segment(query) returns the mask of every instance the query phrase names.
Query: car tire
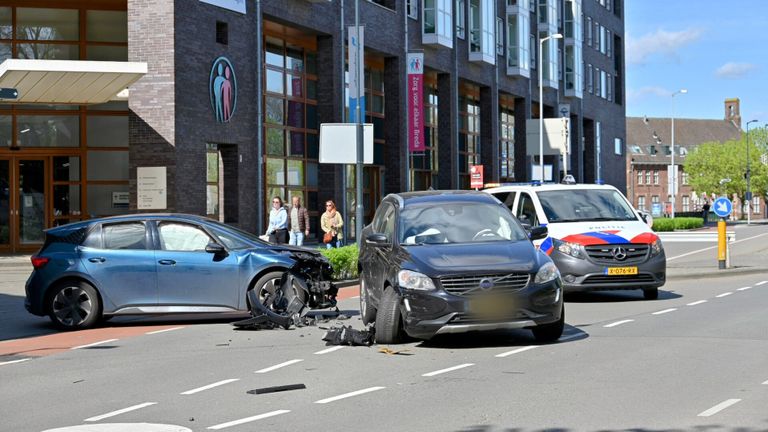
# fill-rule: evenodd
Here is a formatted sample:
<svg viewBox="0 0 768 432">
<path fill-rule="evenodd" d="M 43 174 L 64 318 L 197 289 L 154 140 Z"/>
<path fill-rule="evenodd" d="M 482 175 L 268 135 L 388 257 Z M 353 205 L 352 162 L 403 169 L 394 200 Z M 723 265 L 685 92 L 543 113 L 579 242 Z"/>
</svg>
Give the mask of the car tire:
<svg viewBox="0 0 768 432">
<path fill-rule="evenodd" d="M 83 281 L 66 281 L 55 286 L 48 297 L 48 309 L 49 317 L 57 328 L 69 331 L 86 329 L 94 326 L 101 319 L 101 303 L 96 289 L 91 285 Z"/>
<path fill-rule="evenodd" d="M 377 310 L 370 304 L 370 295 L 368 291 L 367 284 L 364 277 L 361 274 L 360 281 L 360 308 L 361 318 L 364 325 L 368 325 L 376 320 Z"/>
<path fill-rule="evenodd" d="M 274 295 L 279 284 L 279 282 L 284 272 L 282 271 L 273 271 L 267 273 L 257 280 L 257 281 L 253 286 L 252 290 L 254 290 L 260 302 L 263 304 L 266 299 L 266 294 Z M 252 305 L 248 304 L 249 311 Z"/>
<path fill-rule="evenodd" d="M 379 304 L 375 320 L 375 339 L 378 344 L 396 344 L 401 342 L 402 338 L 402 325 L 401 315 L 399 307 L 399 295 L 390 287 L 385 289 Z"/>
<path fill-rule="evenodd" d="M 536 326 L 532 330 L 534 336 L 537 342 L 553 342 L 558 340 L 562 335 L 564 329 L 565 315 L 565 309 L 563 304 L 560 319 L 553 323 Z"/>
<path fill-rule="evenodd" d="M 650 288 L 648 289 L 643 289 L 643 295 L 645 300 L 654 300 L 658 299 L 659 293 L 659 292 L 658 288 Z"/>
</svg>

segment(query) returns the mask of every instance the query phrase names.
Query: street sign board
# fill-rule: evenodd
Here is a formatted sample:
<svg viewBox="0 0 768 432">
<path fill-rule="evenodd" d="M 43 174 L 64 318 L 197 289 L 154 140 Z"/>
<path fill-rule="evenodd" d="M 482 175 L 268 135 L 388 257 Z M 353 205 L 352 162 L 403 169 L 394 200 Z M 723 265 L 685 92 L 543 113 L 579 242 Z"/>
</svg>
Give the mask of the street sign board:
<svg viewBox="0 0 768 432">
<path fill-rule="evenodd" d="M 653 217 L 661 217 L 662 215 L 662 204 L 657 202 L 658 203 L 652 203 L 651 209 L 652 207 L 651 213 Z"/>
<path fill-rule="evenodd" d="M 483 184 L 484 178 L 484 165 L 470 165 L 470 188 L 482 188 L 484 183 Z"/>
<path fill-rule="evenodd" d="M 730 215 L 732 211 L 732 204 L 730 200 L 726 197 L 719 197 L 714 201 L 713 206 L 713 210 L 716 215 L 720 217 L 726 217 Z"/>
<path fill-rule="evenodd" d="M 17 89 L 13 88 L 0 88 L 0 99 L 17 99 L 18 95 L 18 93 Z"/>
</svg>

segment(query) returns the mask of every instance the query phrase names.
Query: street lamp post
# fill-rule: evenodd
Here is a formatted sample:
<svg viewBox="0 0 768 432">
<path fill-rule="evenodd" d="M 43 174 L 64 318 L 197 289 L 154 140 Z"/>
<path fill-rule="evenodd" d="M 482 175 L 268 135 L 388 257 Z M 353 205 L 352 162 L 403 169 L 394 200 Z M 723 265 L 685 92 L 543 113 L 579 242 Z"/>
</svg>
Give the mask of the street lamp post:
<svg viewBox="0 0 768 432">
<path fill-rule="evenodd" d="M 746 206 L 747 212 L 747 225 L 751 225 L 751 198 L 750 179 L 751 175 L 750 171 L 750 167 L 749 148 L 750 144 L 749 129 L 749 125 L 758 121 L 759 120 L 749 120 L 746 125 L 747 142 L 746 155 L 746 171 L 745 175 L 746 181 L 746 196 L 745 196 L 747 204 Z"/>
<path fill-rule="evenodd" d="M 674 126 L 675 116 L 675 108 L 674 97 L 678 94 L 686 94 L 688 89 L 680 89 L 672 94 L 672 105 L 671 128 L 671 167 L 670 165 L 671 173 L 671 218 L 675 218 L 676 190 L 676 173 L 677 175 L 675 164 L 675 130 Z"/>
<path fill-rule="evenodd" d="M 544 115 L 543 110 L 543 43 L 550 39 L 560 39 L 564 36 L 559 33 L 554 34 L 540 39 L 540 45 L 538 66 L 539 70 L 538 76 L 539 84 L 539 153 L 540 175 L 540 179 L 541 183 L 544 183 L 544 162 L 543 155 L 544 157 L 543 142 L 544 131 L 543 118 Z"/>
</svg>

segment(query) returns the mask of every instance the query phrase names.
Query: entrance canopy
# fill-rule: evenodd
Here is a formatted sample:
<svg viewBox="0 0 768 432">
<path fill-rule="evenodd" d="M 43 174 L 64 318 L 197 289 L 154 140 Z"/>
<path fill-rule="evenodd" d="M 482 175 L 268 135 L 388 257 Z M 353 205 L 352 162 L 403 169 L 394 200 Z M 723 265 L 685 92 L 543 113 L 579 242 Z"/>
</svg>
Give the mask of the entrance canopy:
<svg viewBox="0 0 768 432">
<path fill-rule="evenodd" d="M 147 73 L 147 64 L 143 62 L 123 62 L 64 60 L 6 59 L 0 66 L 0 88 L 15 88 L 18 92 L 17 99 L 1 100 L 2 104 L 15 103 L 62 104 L 98 104 L 117 99 L 117 94 L 123 91 Z"/>
</svg>

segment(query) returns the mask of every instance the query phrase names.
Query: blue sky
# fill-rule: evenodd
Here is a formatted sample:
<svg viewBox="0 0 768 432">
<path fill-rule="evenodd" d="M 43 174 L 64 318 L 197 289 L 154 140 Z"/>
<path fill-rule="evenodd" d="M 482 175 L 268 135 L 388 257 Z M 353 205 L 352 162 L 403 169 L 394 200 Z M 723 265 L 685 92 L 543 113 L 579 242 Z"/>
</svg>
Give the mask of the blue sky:
<svg viewBox="0 0 768 432">
<path fill-rule="evenodd" d="M 751 119 L 760 120 L 751 127 L 761 127 L 768 123 L 768 16 L 768 0 L 625 0 L 625 27 L 627 116 L 669 117 L 672 113 L 672 92 L 685 88 L 689 93 L 675 96 L 675 118 L 724 119 L 724 99 L 739 98 L 741 103 L 742 127 Z"/>
</svg>

